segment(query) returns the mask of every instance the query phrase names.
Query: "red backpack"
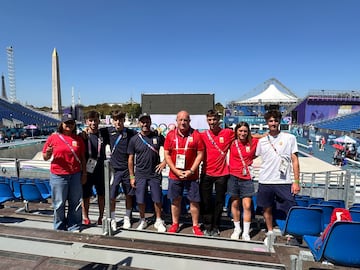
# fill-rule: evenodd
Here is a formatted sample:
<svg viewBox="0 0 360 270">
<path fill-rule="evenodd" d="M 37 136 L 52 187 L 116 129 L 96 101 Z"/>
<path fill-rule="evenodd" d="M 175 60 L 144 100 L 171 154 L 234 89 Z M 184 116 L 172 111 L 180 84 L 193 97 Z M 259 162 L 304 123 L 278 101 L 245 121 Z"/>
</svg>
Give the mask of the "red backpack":
<svg viewBox="0 0 360 270">
<path fill-rule="evenodd" d="M 347 221 L 351 222 L 352 220 L 350 212 L 347 209 L 343 208 L 334 208 L 334 209 L 331 216 L 330 222 L 327 226 L 324 231 L 318 239 L 314 243 L 316 248 L 319 249 L 320 249 L 325 238 L 333 224 L 337 221 Z"/>
</svg>

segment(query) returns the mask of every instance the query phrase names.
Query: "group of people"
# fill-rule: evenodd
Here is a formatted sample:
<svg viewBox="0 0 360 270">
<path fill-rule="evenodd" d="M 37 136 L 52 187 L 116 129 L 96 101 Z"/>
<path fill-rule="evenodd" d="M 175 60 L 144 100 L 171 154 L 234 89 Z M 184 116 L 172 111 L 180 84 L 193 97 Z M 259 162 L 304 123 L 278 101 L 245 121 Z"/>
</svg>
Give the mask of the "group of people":
<svg viewBox="0 0 360 270">
<path fill-rule="evenodd" d="M 148 226 L 145 218 L 146 198 L 149 186 L 154 205 L 156 220 L 153 226 L 160 232 L 177 233 L 180 229 L 181 203 L 185 189 L 189 201 L 193 233 L 197 236 L 218 236 L 220 232 L 221 220 L 226 194 L 230 195 L 234 229 L 230 238 L 250 240 L 251 208 L 252 198 L 256 193 L 254 183 L 253 160 L 258 156 L 262 157 L 257 194 L 257 205 L 263 209 L 268 234 L 273 234 L 273 207 L 275 202 L 282 202 L 280 207 L 285 213 L 296 204 L 293 195 L 299 193 L 299 164 L 297 156 L 298 149 L 295 136 L 280 130 L 281 113 L 275 109 L 263 115 L 269 127 L 269 132 L 264 135 L 252 136 L 248 123 L 242 122 L 238 123 L 234 130 L 220 127 L 220 115 L 214 110 L 208 110 L 206 117 L 210 129 L 200 132 L 192 128 L 190 124 L 191 120 L 188 111 L 179 111 L 176 117 L 176 127 L 164 137 L 151 129 L 151 116 L 143 113 L 139 118 L 139 132 L 124 127 L 125 114 L 118 111 L 112 112 L 113 126 L 99 129 L 99 114 L 93 110 L 86 115 L 87 128 L 83 135 L 75 135 L 75 122 L 70 115 L 66 116 L 59 125 L 58 132 L 51 135 L 44 145 L 43 154 L 45 160 L 52 158 L 50 182 L 52 189 L 54 212 L 54 229 L 78 231 L 83 223 L 90 224 L 89 213 L 89 205 L 93 185 L 98 196 L 99 213 L 98 224 L 102 223 L 104 211 L 104 174 L 105 146 L 110 145 L 111 152 L 110 163 L 113 174 L 110 185 L 112 229 L 116 231 L 115 206 L 120 184 L 125 196 L 126 211 L 123 221 L 123 228 L 130 228 L 132 220 L 133 197 L 135 196 L 141 218 L 136 229 L 142 230 Z M 167 164 L 169 169 L 167 197 L 171 200 L 171 225 L 167 228 L 162 218 L 162 172 Z M 164 148 L 164 160 L 160 160 L 160 147 Z M 68 215 L 64 214 L 66 201 L 68 201 Z M 243 209 L 241 225 L 240 203 Z M 291 180 L 291 170 L 295 180 Z M 200 220 L 205 227 L 200 228 Z"/>
</svg>

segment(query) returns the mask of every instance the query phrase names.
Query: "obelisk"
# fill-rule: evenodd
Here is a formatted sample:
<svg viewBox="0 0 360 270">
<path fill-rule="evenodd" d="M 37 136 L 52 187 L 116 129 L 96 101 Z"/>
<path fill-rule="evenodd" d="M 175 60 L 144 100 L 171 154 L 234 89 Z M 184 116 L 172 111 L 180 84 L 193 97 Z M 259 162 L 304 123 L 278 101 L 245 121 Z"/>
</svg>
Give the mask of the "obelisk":
<svg viewBox="0 0 360 270">
<path fill-rule="evenodd" d="M 60 119 L 61 119 L 62 111 L 61 96 L 60 79 L 59 64 L 58 55 L 55 47 L 52 54 L 52 112 L 54 116 Z"/>
<path fill-rule="evenodd" d="M 2 92 L 1 97 L 6 100 L 7 100 L 7 97 L 5 85 L 5 78 L 3 74 L 2 74 L 1 78 L 2 82 Z"/>
</svg>

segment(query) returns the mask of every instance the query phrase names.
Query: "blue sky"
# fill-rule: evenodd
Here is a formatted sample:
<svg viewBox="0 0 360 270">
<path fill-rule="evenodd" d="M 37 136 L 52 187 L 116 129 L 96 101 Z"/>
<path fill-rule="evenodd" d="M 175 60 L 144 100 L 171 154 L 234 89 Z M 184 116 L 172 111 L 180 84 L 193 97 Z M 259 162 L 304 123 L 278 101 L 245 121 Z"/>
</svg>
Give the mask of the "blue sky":
<svg viewBox="0 0 360 270">
<path fill-rule="evenodd" d="M 125 102 L 131 99 L 140 102 L 142 93 L 214 93 L 216 102 L 226 103 L 231 100 L 237 100 L 268 79 L 275 77 L 300 97 L 305 97 L 310 90 L 360 90 L 360 0 L 304 0 L 298 1 L 278 0 L 178 0 L 64 0 L 60 1 L 42 0 L 2 0 L 0 7 L 0 72 L 7 76 L 7 64 L 6 47 L 13 46 L 15 59 L 16 97 L 20 102 L 40 106 L 51 106 L 51 57 L 54 47 L 58 51 L 60 62 L 62 102 L 65 106 L 71 105 L 71 90 L 74 86 L 76 102 L 79 94 L 83 104 L 88 105 L 106 102 Z"/>
</svg>

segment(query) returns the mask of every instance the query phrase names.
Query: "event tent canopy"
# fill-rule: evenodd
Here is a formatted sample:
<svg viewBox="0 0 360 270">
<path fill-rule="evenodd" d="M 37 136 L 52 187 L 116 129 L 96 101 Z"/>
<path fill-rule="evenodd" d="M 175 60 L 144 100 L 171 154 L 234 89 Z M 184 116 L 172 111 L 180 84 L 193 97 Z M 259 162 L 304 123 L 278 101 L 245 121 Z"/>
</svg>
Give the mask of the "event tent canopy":
<svg viewBox="0 0 360 270">
<path fill-rule="evenodd" d="M 300 100 L 295 96 L 293 96 L 280 91 L 274 84 L 270 84 L 264 91 L 259 94 L 244 100 L 236 102 L 238 104 L 246 105 L 253 104 L 260 104 L 275 103 L 279 104 L 280 103 L 296 103 Z"/>
</svg>

